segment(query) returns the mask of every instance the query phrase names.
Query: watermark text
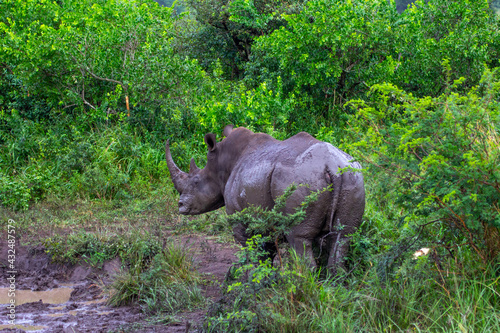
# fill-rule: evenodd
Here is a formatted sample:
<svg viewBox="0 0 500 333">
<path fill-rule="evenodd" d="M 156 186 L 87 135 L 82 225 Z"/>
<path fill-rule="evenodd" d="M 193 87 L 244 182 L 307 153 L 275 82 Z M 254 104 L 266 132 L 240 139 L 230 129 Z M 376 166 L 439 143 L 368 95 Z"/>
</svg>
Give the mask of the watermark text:
<svg viewBox="0 0 500 333">
<path fill-rule="evenodd" d="M 15 302 L 16 288 L 16 277 L 17 273 L 16 266 L 16 230 L 15 221 L 9 218 L 7 226 L 7 240 L 8 252 L 7 256 L 8 266 L 7 274 L 8 290 L 9 303 L 7 306 L 7 310 L 8 324 L 13 325 L 16 317 L 16 306 Z"/>
</svg>

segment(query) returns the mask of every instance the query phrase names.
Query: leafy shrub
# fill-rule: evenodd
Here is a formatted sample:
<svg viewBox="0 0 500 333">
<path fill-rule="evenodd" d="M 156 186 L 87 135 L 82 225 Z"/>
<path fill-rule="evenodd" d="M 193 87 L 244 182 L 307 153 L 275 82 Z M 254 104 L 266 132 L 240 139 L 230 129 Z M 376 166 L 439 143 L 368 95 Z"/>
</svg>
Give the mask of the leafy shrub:
<svg viewBox="0 0 500 333">
<path fill-rule="evenodd" d="M 428 1 L 418 0 L 401 15 L 398 27 L 399 48 L 397 57 L 400 64 L 394 72 L 394 79 L 389 81 L 406 91 L 410 92 L 419 97 L 428 96 L 436 97 L 445 91 L 448 77 L 455 81 L 463 76 L 464 82 L 459 89 L 465 91 L 478 84 L 484 69 L 485 64 L 491 68 L 499 66 L 500 38 L 498 27 L 498 19 L 488 5 L 492 1 L 476 0 L 463 1 L 451 0 L 432 0 Z M 444 59 L 448 59 L 451 69 L 448 73 L 443 72 L 441 63 Z"/>
<path fill-rule="evenodd" d="M 283 81 L 283 98 L 294 97 L 300 101 L 301 107 L 294 112 L 292 121 L 300 125 L 293 130 L 304 130 L 303 126 L 312 120 L 313 126 L 324 125 L 335 127 L 344 122 L 342 106 L 346 101 L 366 91 L 366 86 L 392 78 L 397 61 L 395 56 L 398 45 L 396 36 L 398 15 L 394 5 L 385 0 L 369 1 L 353 1 L 320 0 L 306 2 L 301 11 L 286 16 L 287 24 L 274 32 L 257 38 L 254 44 L 254 56 L 250 64 L 247 80 L 267 83 L 271 89 L 275 89 L 279 79 Z"/>
<path fill-rule="evenodd" d="M 147 142 L 126 124 L 99 125 L 89 128 L 79 116 L 61 115 L 56 123 L 45 121 L 36 122 L 23 118 L 16 109 L 0 112 L 0 120 L 3 130 L 0 137 L 3 143 L 0 147 L 0 165 L 2 169 L 2 205 L 20 208 L 27 208 L 31 202 L 42 199 L 48 195 L 70 197 L 112 199 L 123 199 L 147 195 L 169 184 L 168 171 L 164 158 L 162 143 L 157 141 Z"/>
<path fill-rule="evenodd" d="M 10 206 L 15 210 L 28 208 L 31 195 L 30 190 L 25 183 L 17 181 L 4 173 L 0 173 L 0 201 L 2 205 L 6 206 Z"/>
<path fill-rule="evenodd" d="M 154 256 L 161 251 L 161 247 L 156 238 L 152 238 L 147 234 L 123 235 L 119 235 L 112 233 L 93 233 L 84 231 L 72 232 L 67 236 L 56 235 L 43 241 L 47 253 L 51 255 L 53 261 L 76 263 L 82 260 L 94 266 L 100 267 L 106 260 L 110 260 L 116 257 L 120 257 L 125 265 L 137 267 L 141 269 L 149 264 Z"/>
<path fill-rule="evenodd" d="M 2 66 L 0 63 L 0 110 L 7 110 L 16 109 L 22 117 L 31 120 L 36 121 L 53 119 L 50 112 L 52 108 L 43 99 L 39 99 L 31 93 L 31 95 L 26 86 L 24 86 L 21 80 L 12 73 L 12 68 L 6 65 Z"/>
<path fill-rule="evenodd" d="M 500 152 L 498 148 L 500 141 L 500 106 L 499 102 L 500 82 L 497 70 L 486 70 L 480 83 L 465 94 L 451 92 L 465 80 L 460 79 L 451 84 L 446 93 L 436 98 L 425 97 L 420 99 L 390 84 L 374 85 L 371 90 L 370 102 L 357 101 L 350 104 L 358 109 L 358 114 L 351 120 L 353 136 L 357 133 L 356 154 L 369 164 L 372 170 L 382 176 L 382 182 L 389 182 L 393 189 L 388 195 L 409 213 L 405 220 L 422 225 L 433 224 L 427 231 L 434 233 L 435 244 L 451 250 L 463 245 L 470 246 L 484 261 L 492 261 L 500 252 L 500 185 L 500 175 L 498 167 L 500 163 Z M 448 63 L 444 61 L 445 69 L 449 71 Z"/>
<path fill-rule="evenodd" d="M 302 0 L 285 1 L 272 1 L 262 2 L 258 1 L 226 0 L 187 0 L 186 2 L 191 10 L 196 21 L 187 23 L 189 27 L 186 38 L 178 47 L 194 58 L 198 59 L 201 65 L 208 71 L 212 71 L 217 67 L 221 68 L 225 78 L 233 80 L 241 78 L 244 73 L 244 65 L 252 55 L 252 44 L 257 36 L 266 35 L 286 24 L 285 15 L 299 11 L 306 1 Z"/>
<path fill-rule="evenodd" d="M 25 96 L 27 91 L 39 101 L 45 101 L 52 111 L 60 111 L 78 116 L 82 126 L 106 125 L 127 119 L 129 123 L 163 133 L 174 133 L 184 137 L 192 132 L 185 132 L 196 123 L 191 117 L 190 106 L 203 87 L 206 75 L 194 60 L 176 54 L 173 42 L 179 17 L 172 15 L 173 8 L 159 6 L 152 1 L 135 1 L 120 2 L 104 0 L 67 2 L 29 1 L 21 3 L 16 0 L 9 0 L 0 3 L 0 11 L 4 14 L 0 18 L 0 64 L 7 64 L 12 71 L 13 81 L 22 82 L 18 87 L 12 87 L 11 91 L 17 96 Z M 47 116 L 33 108 L 23 109 L 23 116 L 33 112 L 42 117 Z"/>
</svg>

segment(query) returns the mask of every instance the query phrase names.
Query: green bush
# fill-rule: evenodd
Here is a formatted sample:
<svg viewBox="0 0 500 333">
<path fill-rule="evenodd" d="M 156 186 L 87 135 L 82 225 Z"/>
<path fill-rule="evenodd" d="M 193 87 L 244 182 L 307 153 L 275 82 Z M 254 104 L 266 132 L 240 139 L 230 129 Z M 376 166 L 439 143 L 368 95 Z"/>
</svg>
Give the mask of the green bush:
<svg viewBox="0 0 500 333">
<path fill-rule="evenodd" d="M 23 85 L 22 81 L 13 74 L 11 66 L 0 64 L 0 110 L 9 110 L 14 109 L 19 110 L 19 114 L 23 117 L 29 120 L 38 121 L 46 119 L 51 119 L 51 107 L 45 101 L 38 98 L 28 91 L 27 87 Z"/>
<path fill-rule="evenodd" d="M 353 101 L 350 105 L 358 109 L 357 115 L 351 119 L 352 133 L 355 140 L 355 154 L 367 163 L 372 171 L 371 175 L 379 175 L 380 184 L 388 184 L 392 189 L 387 196 L 407 212 L 406 222 L 422 226 L 427 225 L 426 231 L 432 233 L 435 245 L 452 251 L 461 245 L 468 245 L 485 263 L 494 260 L 500 252 L 500 175 L 498 167 L 500 163 L 500 136 L 499 69 L 485 71 L 479 85 L 462 94 L 453 92 L 465 79 L 456 80 L 448 86 L 446 93 L 438 97 L 417 98 L 390 84 L 374 85 L 371 90 L 369 102 Z M 445 71 L 450 72 L 448 62 L 444 61 Z"/>
<path fill-rule="evenodd" d="M 5 206 L 10 206 L 15 210 L 28 208 L 31 197 L 31 192 L 28 186 L 24 183 L 14 179 L 8 175 L 0 172 L 0 202 Z"/>
<path fill-rule="evenodd" d="M 1 111 L 0 116 L 3 127 L 1 138 L 3 143 L 0 147 L 0 165 L 2 169 L 1 184 L 1 201 L 4 206 L 14 206 L 18 209 L 28 207 L 30 202 L 42 199 L 48 196 L 93 199 L 125 199 L 133 197 L 149 196 L 153 192 L 169 185 L 168 170 L 164 160 L 163 143 L 158 141 L 146 142 L 143 137 L 127 124 L 100 125 L 93 128 L 82 125 L 79 117 L 68 115 L 61 116 L 56 124 L 46 121 L 37 122 L 22 118 L 18 111 L 14 109 L 9 111 Z"/>
<path fill-rule="evenodd" d="M 119 235 L 115 233 L 104 232 L 94 233 L 81 230 L 76 232 L 73 232 L 66 236 L 56 235 L 54 237 L 45 239 L 43 242 L 47 252 L 55 262 L 69 262 L 74 264 L 82 260 L 94 266 L 99 267 L 106 261 L 118 257 L 121 259 L 124 265 L 133 267 L 140 270 L 147 266 L 151 261 L 161 250 L 161 246 L 156 238 L 153 238 L 148 234 Z"/>
<path fill-rule="evenodd" d="M 465 91 L 478 84 L 484 69 L 485 64 L 492 68 L 500 65 L 500 37 L 498 27 L 498 19 L 488 5 L 492 1 L 480 0 L 459 1 L 455 0 L 432 0 L 428 1 L 418 0 L 402 14 L 398 26 L 398 40 L 399 47 L 397 56 L 399 64 L 394 72 L 394 78 L 390 81 L 407 92 L 410 92 L 419 97 L 428 96 L 436 97 L 444 92 L 446 88 L 447 75 L 454 81 L 462 77 L 464 81 L 461 87 L 461 91 Z M 447 74 L 443 72 L 441 63 L 444 59 L 448 59 L 452 69 Z"/>
<path fill-rule="evenodd" d="M 312 126 L 342 127 L 344 121 L 342 105 L 348 100 L 363 93 L 368 85 L 392 79 L 397 63 L 397 23 L 399 18 L 394 5 L 385 0 L 375 1 L 353 1 L 319 0 L 307 2 L 301 11 L 285 16 L 288 24 L 270 34 L 257 38 L 254 44 L 254 56 L 248 66 L 249 71 L 246 79 L 251 82 L 266 82 L 271 89 L 275 89 L 279 80 L 283 80 L 283 98 L 295 97 L 301 101 L 301 108 L 296 110 L 289 122 L 295 122 L 294 131 L 305 129 L 309 130 L 308 122 L 312 121 Z"/>
<path fill-rule="evenodd" d="M 184 129 L 193 127 L 195 123 L 190 115 L 190 106 L 202 88 L 206 76 L 196 61 L 177 54 L 173 42 L 179 17 L 172 15 L 173 8 L 161 7 L 153 1 L 135 1 L 119 2 L 106 0 L 61 2 L 8 0 L 1 3 L 0 32 L 0 64 L 9 68 L 18 85 L 9 89 L 17 96 L 24 96 L 28 93 L 39 101 L 45 101 L 52 113 L 57 107 L 59 113 L 75 114 L 83 122 L 78 125 L 91 127 L 96 124 L 107 124 L 127 120 L 131 123 L 165 134 L 165 128 L 182 137 L 191 134 Z M 30 110 L 40 116 L 47 117 L 40 111 Z M 13 105 L 5 105 L 7 110 Z M 27 111 L 23 111 L 23 115 L 28 115 Z"/>
<path fill-rule="evenodd" d="M 226 79 L 235 80 L 243 77 L 245 70 L 245 65 L 252 55 L 252 45 L 256 37 L 269 34 L 273 31 L 287 24 L 285 15 L 299 11 L 307 0 L 277 1 L 208 0 L 185 0 L 195 20 L 186 22 L 186 38 L 182 39 L 179 47 L 183 52 L 194 58 L 198 59 L 203 68 L 210 72 L 217 68 L 222 69 L 223 75 Z"/>
</svg>

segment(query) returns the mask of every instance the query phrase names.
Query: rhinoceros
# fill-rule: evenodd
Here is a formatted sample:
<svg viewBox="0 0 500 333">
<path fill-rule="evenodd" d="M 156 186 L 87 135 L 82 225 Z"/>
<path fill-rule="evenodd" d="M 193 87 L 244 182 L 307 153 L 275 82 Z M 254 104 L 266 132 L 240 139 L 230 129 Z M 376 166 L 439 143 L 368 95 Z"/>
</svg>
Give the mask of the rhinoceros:
<svg viewBox="0 0 500 333">
<path fill-rule="evenodd" d="M 192 158 L 189 173 L 185 173 L 177 167 L 172 158 L 168 140 L 166 144 L 166 160 L 175 189 L 181 194 L 178 203 L 180 214 L 195 215 L 215 210 L 225 205 L 227 214 L 232 214 L 252 205 L 272 210 L 276 200 L 292 183 L 308 185 L 298 187 L 288 199 L 284 208 L 284 214 L 293 213 L 296 209 L 312 191 L 320 191 L 330 186 L 334 188 L 329 191 L 323 191 L 314 202 L 307 207 L 304 220 L 292 228 L 286 236 L 287 241 L 299 255 L 305 255 L 310 261 L 312 268 L 317 265 L 313 252 L 313 243 L 319 241 L 328 254 L 327 268 L 336 273 L 336 267 L 343 266 L 349 247 L 349 237 L 361 223 L 365 205 L 365 196 L 364 183 L 360 164 L 354 161 L 351 156 L 330 144 L 316 139 L 306 132 L 299 133 L 283 141 L 276 140 L 272 136 L 262 133 L 255 133 L 243 127 L 235 128 L 230 125 L 224 128 L 224 139 L 217 143 L 215 134 L 210 133 L 205 135 L 204 140 L 208 148 L 206 168 L 199 169 Z M 233 229 L 234 237 L 240 244 L 244 245 L 249 236 L 244 225 L 238 225 Z M 339 169 L 347 167 L 348 171 Z"/>
</svg>

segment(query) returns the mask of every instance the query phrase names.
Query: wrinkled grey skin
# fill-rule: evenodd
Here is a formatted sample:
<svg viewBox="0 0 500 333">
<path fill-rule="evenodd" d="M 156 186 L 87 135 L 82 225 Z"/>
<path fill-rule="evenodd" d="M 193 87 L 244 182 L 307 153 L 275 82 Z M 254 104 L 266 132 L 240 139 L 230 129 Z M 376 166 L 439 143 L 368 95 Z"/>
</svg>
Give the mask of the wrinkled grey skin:
<svg viewBox="0 0 500 333">
<path fill-rule="evenodd" d="M 338 172 L 340 168 L 350 167 L 362 169 L 358 162 L 351 162 L 352 157 L 330 144 L 317 140 L 307 133 L 302 132 L 284 141 L 277 140 L 266 134 L 253 132 L 245 128 L 234 128 L 227 125 L 223 132 L 226 137 L 221 142 L 217 142 L 214 134 L 206 134 L 205 139 L 208 148 L 207 163 L 205 169 L 199 169 L 192 158 L 189 173 L 182 172 L 174 163 L 170 152 L 168 140 L 166 146 L 166 160 L 175 187 L 180 194 L 179 205 L 179 213 L 187 215 L 194 215 L 212 211 L 225 205 L 228 214 L 232 214 L 251 205 L 257 205 L 270 209 L 274 206 L 276 199 L 292 184 L 308 184 L 308 188 L 300 185 L 288 200 L 284 209 L 284 213 L 293 213 L 307 195 L 333 184 L 333 190 L 323 192 L 316 201 L 307 208 L 305 220 L 293 228 L 286 237 L 290 245 L 299 253 L 308 257 L 313 267 L 317 266 L 312 249 L 313 242 L 319 242 L 323 251 L 328 253 L 328 267 L 332 272 L 336 272 L 336 266 L 342 266 L 349 247 L 349 236 L 360 225 L 365 205 L 365 194 L 363 178 L 360 172 Z M 248 237 L 242 224 L 233 229 L 235 239 L 244 246 Z"/>
</svg>

